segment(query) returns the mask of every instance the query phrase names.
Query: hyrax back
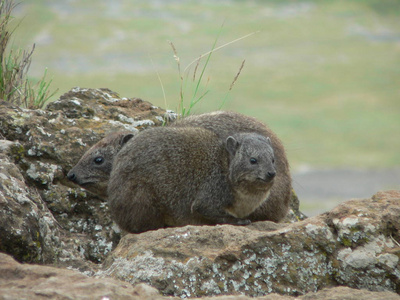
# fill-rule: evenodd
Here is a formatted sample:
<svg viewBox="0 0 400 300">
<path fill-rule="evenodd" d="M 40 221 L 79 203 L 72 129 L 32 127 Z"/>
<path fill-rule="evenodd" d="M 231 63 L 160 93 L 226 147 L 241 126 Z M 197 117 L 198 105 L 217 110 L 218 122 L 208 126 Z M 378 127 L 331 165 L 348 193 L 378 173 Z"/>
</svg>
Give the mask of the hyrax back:
<svg viewBox="0 0 400 300">
<path fill-rule="evenodd" d="M 260 205 L 265 199 L 275 174 L 275 168 L 273 162 L 273 152 L 268 139 L 259 136 L 255 137 L 249 135 L 228 137 L 224 142 L 212 132 L 202 128 L 174 128 L 164 127 L 145 130 L 128 142 L 115 157 L 108 188 L 108 196 L 109 206 L 114 219 L 121 228 L 129 232 L 139 232 L 169 226 L 181 226 L 191 224 L 212 224 L 221 223 L 246 224 L 250 222 L 243 219 Z M 268 150 L 259 151 L 259 148 Z M 251 201 L 243 204 L 242 201 Z M 244 207 L 248 212 L 243 212 Z"/>
<path fill-rule="evenodd" d="M 239 133 L 257 133 L 266 137 L 270 137 L 275 156 L 277 174 L 270 194 L 266 202 L 250 215 L 249 219 L 253 221 L 264 220 L 279 221 L 284 218 L 287 213 L 291 194 L 291 181 L 289 167 L 283 145 L 277 137 L 267 126 L 253 118 L 238 113 L 230 112 L 217 112 L 190 116 L 172 124 L 171 127 L 181 127 L 196 126 L 208 129 L 216 133 L 223 142 L 228 136 Z M 83 187 L 105 199 L 107 198 L 107 188 L 112 162 L 115 156 L 127 140 L 129 140 L 134 134 L 130 132 L 117 132 L 109 135 L 88 150 L 77 164 L 68 174 L 68 178 Z M 98 157 L 103 157 L 102 163 L 94 163 Z"/>
<path fill-rule="evenodd" d="M 124 131 L 117 132 L 114 132 L 109 134 L 93 146 L 85 153 L 74 167 L 68 172 L 67 177 L 68 179 L 104 199 L 107 199 L 107 188 L 114 158 L 127 141 L 131 139 L 134 135 L 134 132 Z"/>
<path fill-rule="evenodd" d="M 292 190 L 289 166 L 284 147 L 279 139 L 273 131 L 261 122 L 253 118 L 238 113 L 232 112 L 221 111 L 217 112 L 189 116 L 170 125 L 174 127 L 197 126 L 210 130 L 216 133 L 222 141 L 229 136 L 239 133 L 256 133 L 262 136 L 270 138 L 275 157 L 276 175 L 274 182 L 267 200 L 255 211 L 247 218 L 253 221 L 269 220 L 277 222 L 283 219 L 286 215 L 288 211 Z"/>
</svg>

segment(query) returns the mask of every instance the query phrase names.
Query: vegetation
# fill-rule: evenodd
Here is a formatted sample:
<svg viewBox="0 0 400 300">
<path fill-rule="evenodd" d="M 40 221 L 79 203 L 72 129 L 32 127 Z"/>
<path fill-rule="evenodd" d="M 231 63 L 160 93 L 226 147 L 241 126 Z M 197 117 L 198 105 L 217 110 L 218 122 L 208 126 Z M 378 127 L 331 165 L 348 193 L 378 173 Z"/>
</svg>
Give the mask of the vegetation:
<svg viewBox="0 0 400 300">
<path fill-rule="evenodd" d="M 49 89 L 51 81 L 46 82 L 47 69 L 42 77 L 35 85 L 26 77 L 31 63 L 31 59 L 35 48 L 35 44 L 30 51 L 18 49 L 9 48 L 10 39 L 15 29 L 10 29 L 10 24 L 13 18 L 11 14 L 16 5 L 12 0 L 0 0 L 0 99 L 1 99 L 26 108 L 43 108 L 48 100 L 54 95 L 56 91 L 51 94 Z"/>
<path fill-rule="evenodd" d="M 175 60 L 177 64 L 180 83 L 179 98 L 180 100 L 178 110 L 180 117 L 184 117 L 190 115 L 195 106 L 207 95 L 209 91 L 207 88 L 209 77 L 202 92 L 200 88 L 203 81 L 204 75 L 213 53 L 231 44 L 247 37 L 255 33 L 249 34 L 237 39 L 218 47 L 216 47 L 222 29 L 222 25 L 214 42 L 210 51 L 201 55 L 195 60 L 188 64 L 185 68 L 182 75 L 180 59 L 173 43 L 169 42 L 173 51 Z M 229 94 L 236 82 L 244 66 L 245 60 L 244 60 L 225 95 L 221 102 L 219 109 L 223 107 L 227 99 Z M 189 96 L 191 99 L 187 107 L 185 101 L 186 87 L 189 83 L 194 83 L 194 87 L 192 92 Z M 206 61 L 201 68 L 199 77 L 198 72 L 201 59 L 206 57 Z M 191 81 L 189 77 L 191 68 L 194 63 L 195 65 Z M 167 103 L 166 97 L 164 91 L 164 87 L 160 78 L 160 83 L 161 83 L 165 100 L 165 103 Z"/>
<path fill-rule="evenodd" d="M 400 0 L 335 1 L 295 0 L 239 0 L 217 1 L 206 0 L 170 1 L 139 0 L 134 2 L 126 1 L 89 1 L 36 0 L 21 2 L 19 16 L 24 19 L 15 35 L 20 45 L 23 41 L 26 46 L 36 42 L 35 61 L 29 72 L 40 78 L 43 66 L 48 66 L 54 85 L 60 89 L 53 99 L 74 87 L 107 87 L 126 97 L 140 97 L 160 107 L 175 109 L 181 101 L 179 93 L 181 85 L 186 92 L 184 96 L 186 111 L 190 108 L 190 100 L 208 55 L 201 60 L 194 82 L 192 75 L 197 62 L 192 65 L 190 76 L 183 72 L 187 62 L 208 51 L 220 29 L 220 25 L 224 20 L 224 27 L 217 44 L 225 44 L 250 32 L 260 31 L 260 33 L 213 53 L 198 87 L 197 99 L 207 92 L 206 96 L 191 109 L 191 113 L 202 113 L 220 108 L 233 77 L 245 57 L 246 64 L 224 108 L 253 116 L 269 125 L 285 143 L 293 170 L 303 165 L 315 167 L 346 167 L 385 168 L 400 165 L 400 139 L 394 134 L 400 131 L 400 103 L 399 99 L 400 65 L 399 47 L 400 37 Z M 173 41 L 181 62 L 183 78 L 188 80 L 183 85 L 177 75 L 176 63 L 171 57 L 171 50 L 167 40 Z M 164 84 L 161 89 L 157 73 Z M 165 105 L 166 97 L 170 106 Z"/>
</svg>

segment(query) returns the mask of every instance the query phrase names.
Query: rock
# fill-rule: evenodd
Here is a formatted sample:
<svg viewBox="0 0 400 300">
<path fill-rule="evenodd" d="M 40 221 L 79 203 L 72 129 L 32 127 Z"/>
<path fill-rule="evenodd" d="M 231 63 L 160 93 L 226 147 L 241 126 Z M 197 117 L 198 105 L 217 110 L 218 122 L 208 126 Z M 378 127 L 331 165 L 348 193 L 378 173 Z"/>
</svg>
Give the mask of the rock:
<svg viewBox="0 0 400 300">
<path fill-rule="evenodd" d="M 294 222 L 305 218 L 298 209 L 298 198 L 293 198 L 291 212 L 285 223 L 260 222 L 241 227 L 228 225 L 212 226 L 190 226 L 164 229 L 123 237 L 111 220 L 106 202 L 70 183 L 66 178 L 67 173 L 87 149 L 111 131 L 124 130 L 141 130 L 149 126 L 158 126 L 177 117 L 138 98 L 122 98 L 108 89 L 86 89 L 74 88 L 44 110 L 29 110 L 19 108 L 0 100 L 0 252 L 8 253 L 20 262 L 54 265 L 59 268 L 18 263 L 5 254 L 0 254 L 0 299 L 28 298 L 33 299 L 102 299 L 171 299 L 161 295 L 204 297 L 220 296 L 212 299 L 251 299 L 301 299 L 399 299 L 400 287 L 400 191 L 379 192 L 370 199 L 348 201 L 328 213 L 299 222 Z"/>
<path fill-rule="evenodd" d="M 31 110 L 18 108 L 8 102 L 0 101 L 0 150 L 1 154 L 0 201 L 0 250 L 11 254 L 20 261 L 30 262 L 51 263 L 79 268 L 88 272 L 95 266 L 89 262 L 100 263 L 118 242 L 120 235 L 119 231 L 115 231 L 105 202 L 69 182 L 66 178 L 67 173 L 87 149 L 110 132 L 125 129 L 136 131 L 151 126 L 160 125 L 175 116 L 138 98 L 121 98 L 115 93 L 106 89 L 88 89 L 74 88 L 49 105 L 46 110 Z"/>
<path fill-rule="evenodd" d="M 225 294 L 244 294 L 250 296 L 260 296 L 270 293 L 276 293 L 288 295 L 301 295 L 328 287 L 342 285 L 359 289 L 400 292 L 400 191 L 395 191 L 377 193 L 370 199 L 347 201 L 330 212 L 294 224 L 276 224 L 264 227 L 257 224 L 244 227 L 226 225 L 214 226 L 190 226 L 157 230 L 136 235 L 130 234 L 123 237 L 117 247 L 108 258 L 98 276 L 109 276 L 135 284 L 141 282 L 147 283 L 161 291 L 163 294 L 183 297 L 206 296 Z"/>
<path fill-rule="evenodd" d="M 17 167 L 6 154 L 13 147 L 19 147 L 18 143 L 14 143 L 9 141 L 0 141 L 0 229 L 0 251 L 11 253 L 18 259 L 22 261 L 33 262 L 46 262 L 51 263 L 54 259 L 54 250 L 61 245 L 58 239 L 59 232 L 56 221 L 36 190 L 26 185 L 23 176 Z"/>
<path fill-rule="evenodd" d="M 154 299 L 161 298 L 157 290 L 143 284 L 133 287 L 129 284 L 111 279 L 100 279 L 88 277 L 76 271 L 44 266 L 21 264 L 18 263 L 9 256 L 0 253 L 0 299 Z"/>
<path fill-rule="evenodd" d="M 26 264 L 21 264 L 17 262 L 9 256 L 0 253 L 0 300 L 19 299 L 107 299 L 140 299 L 142 300 L 181 299 L 179 298 L 164 297 L 154 288 L 142 283 L 135 286 L 134 287 L 128 283 L 108 278 L 91 278 L 73 270 L 60 269 L 52 267 Z M 351 300 L 374 300 L 382 299 L 391 300 L 400 299 L 399 295 L 388 292 L 374 292 L 363 290 L 358 290 L 345 287 L 332 288 L 324 289 L 316 293 L 310 293 L 300 297 L 294 297 L 275 294 L 276 293 L 261 297 L 253 298 L 243 295 L 230 296 L 208 297 L 200 298 L 206 300 L 302 300 L 336 300 L 348 299 Z"/>
<path fill-rule="evenodd" d="M 2 182 L 5 191 L 1 201 L 4 208 L 0 213 L 8 223 L 1 223 L 0 234 L 0 249 L 11 254 L 20 261 L 47 263 L 54 263 L 89 271 L 95 266 L 85 262 L 101 263 L 105 257 L 116 245 L 120 237 L 120 232 L 113 224 L 105 201 L 74 185 L 66 179 L 66 174 L 76 163 L 88 148 L 112 131 L 125 130 L 137 131 L 152 126 L 159 126 L 176 118 L 176 114 L 162 110 L 138 98 L 122 98 L 114 92 L 107 89 L 89 89 L 75 88 L 60 97 L 57 101 L 49 104 L 46 110 L 35 110 L 21 109 L 5 101 L 0 102 L 0 147 L 4 164 Z M 6 196 L 7 191 L 20 190 L 27 203 L 22 206 L 14 196 Z M 289 214 L 288 221 L 292 222 L 302 219 L 299 212 Z M 294 212 L 298 209 L 298 202 L 294 202 Z M 43 232 L 47 232 L 45 242 Z M 13 228 L 6 224 L 13 224 Z"/>
<path fill-rule="evenodd" d="M 344 300 L 342 299 L 351 300 L 384 300 L 382 299 L 389 300 L 393 300 L 400 299 L 400 296 L 394 293 L 388 292 L 373 292 L 366 290 L 360 290 L 344 287 L 339 286 L 334 288 L 327 288 L 315 293 L 310 293 L 295 299 L 310 300 Z"/>
</svg>

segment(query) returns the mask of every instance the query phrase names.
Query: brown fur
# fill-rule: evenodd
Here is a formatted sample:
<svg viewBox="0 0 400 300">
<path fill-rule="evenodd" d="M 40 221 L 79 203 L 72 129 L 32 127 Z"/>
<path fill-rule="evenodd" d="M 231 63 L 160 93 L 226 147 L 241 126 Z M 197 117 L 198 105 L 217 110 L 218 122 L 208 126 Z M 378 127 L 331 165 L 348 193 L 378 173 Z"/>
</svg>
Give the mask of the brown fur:
<svg viewBox="0 0 400 300">
<path fill-rule="evenodd" d="M 193 115 L 180 120 L 172 124 L 173 127 L 199 126 L 210 130 L 216 133 L 222 141 L 229 136 L 236 133 L 253 132 L 271 138 L 272 146 L 274 150 L 276 170 L 276 176 L 267 201 L 248 217 L 252 221 L 268 220 L 277 222 L 283 219 L 287 214 L 290 202 L 292 186 L 289 166 L 283 145 L 275 133 L 264 124 L 253 118 L 234 112 L 228 112 L 222 111 L 198 115 Z"/>
<path fill-rule="evenodd" d="M 181 128 L 161 127 L 143 131 L 127 143 L 115 157 L 108 187 L 108 201 L 113 218 L 121 228 L 129 232 L 140 232 L 167 226 L 181 226 L 191 224 L 215 224 L 219 223 L 242 224 L 251 223 L 245 218 L 264 202 L 275 177 L 274 155 L 269 139 L 253 133 L 233 135 L 222 141 L 211 131 L 201 128 L 185 127 Z"/>
<path fill-rule="evenodd" d="M 278 137 L 264 124 L 253 118 L 238 113 L 230 112 L 215 112 L 206 114 L 189 116 L 170 125 L 172 127 L 176 127 L 199 126 L 210 130 L 216 133 L 221 140 L 225 140 L 229 135 L 242 132 L 254 132 L 270 138 L 274 149 L 276 169 L 277 174 L 274 180 L 274 183 L 266 202 L 248 217 L 252 221 L 269 220 L 277 222 L 283 219 L 286 215 L 288 210 L 291 194 L 291 179 L 289 167 L 284 148 Z M 121 132 L 111 134 L 100 141 L 85 153 L 84 155 L 74 168 L 68 174 L 68 178 L 107 200 L 107 195 L 106 191 L 111 170 L 110 163 L 121 148 L 121 141 L 129 139 L 132 134 L 131 132 Z M 100 152 L 106 159 L 105 163 L 101 165 L 94 164 L 93 161 Z M 76 174 L 76 179 L 71 175 Z"/>
<path fill-rule="evenodd" d="M 107 189 L 109 178 L 111 171 L 114 157 L 120 150 L 126 142 L 134 136 L 133 132 L 124 131 L 118 132 L 111 133 L 97 143 L 88 150 L 71 170 L 67 174 L 68 179 L 104 199 L 107 199 Z"/>
</svg>

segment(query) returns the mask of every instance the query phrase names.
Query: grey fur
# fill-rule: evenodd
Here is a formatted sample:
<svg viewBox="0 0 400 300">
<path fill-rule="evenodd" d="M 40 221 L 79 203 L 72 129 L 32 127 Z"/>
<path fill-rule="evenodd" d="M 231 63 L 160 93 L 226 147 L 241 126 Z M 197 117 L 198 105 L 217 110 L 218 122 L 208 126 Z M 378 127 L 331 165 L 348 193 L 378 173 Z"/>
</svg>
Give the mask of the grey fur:
<svg viewBox="0 0 400 300">
<path fill-rule="evenodd" d="M 162 127 L 143 131 L 127 143 L 115 157 L 108 187 L 108 201 L 113 218 L 121 228 L 129 232 L 139 232 L 169 226 L 181 226 L 189 224 L 216 224 L 220 223 L 239 224 L 249 224 L 250 220 L 244 219 L 265 201 L 267 194 L 273 183 L 275 173 L 274 156 L 270 141 L 264 137 L 253 133 L 245 134 L 235 134 L 223 141 L 214 133 L 206 129 L 188 127 L 180 128 Z M 226 150 L 232 145 L 229 141 L 236 145 L 234 149 Z"/>
<path fill-rule="evenodd" d="M 104 199 L 107 199 L 107 189 L 109 178 L 111 171 L 114 157 L 126 143 L 128 141 L 134 136 L 134 133 L 127 131 L 117 132 L 111 133 L 97 143 L 89 149 L 72 169 L 68 172 L 67 177 L 68 179 Z"/>
<path fill-rule="evenodd" d="M 290 171 L 289 166 L 284 147 L 279 139 L 273 131 L 264 124 L 254 118 L 233 112 L 223 111 L 219 111 L 205 114 L 189 116 L 170 125 L 176 127 L 197 126 L 208 129 L 216 133 L 222 141 L 228 137 L 238 133 L 248 133 L 253 132 L 265 137 L 269 137 L 274 150 L 276 170 L 276 176 L 272 187 L 266 201 L 247 218 L 253 221 L 259 221 L 268 220 L 278 222 L 282 220 L 287 214 L 290 202 L 292 190 Z"/>
<path fill-rule="evenodd" d="M 276 174 L 274 182 L 266 201 L 247 218 L 253 221 L 269 220 L 277 222 L 283 219 L 287 213 L 291 196 L 291 179 L 289 167 L 284 148 L 280 140 L 267 126 L 255 119 L 235 112 L 225 112 L 221 111 L 212 113 L 190 116 L 171 124 L 169 127 L 181 127 L 196 126 L 208 129 L 217 134 L 221 141 L 226 141 L 228 137 L 240 133 L 257 133 L 265 137 L 269 137 L 274 150 L 276 170 Z M 74 174 L 80 179 L 74 182 L 91 191 L 103 198 L 107 200 L 107 188 L 110 172 L 109 164 L 105 164 L 101 166 L 93 164 L 93 160 L 98 153 L 104 153 L 104 157 L 107 157 L 107 161 L 111 161 L 121 148 L 120 140 L 121 136 L 133 134 L 129 132 L 113 133 L 106 137 L 88 150 L 74 168 L 67 175 Z M 90 184 L 86 183 L 90 180 Z"/>
</svg>

